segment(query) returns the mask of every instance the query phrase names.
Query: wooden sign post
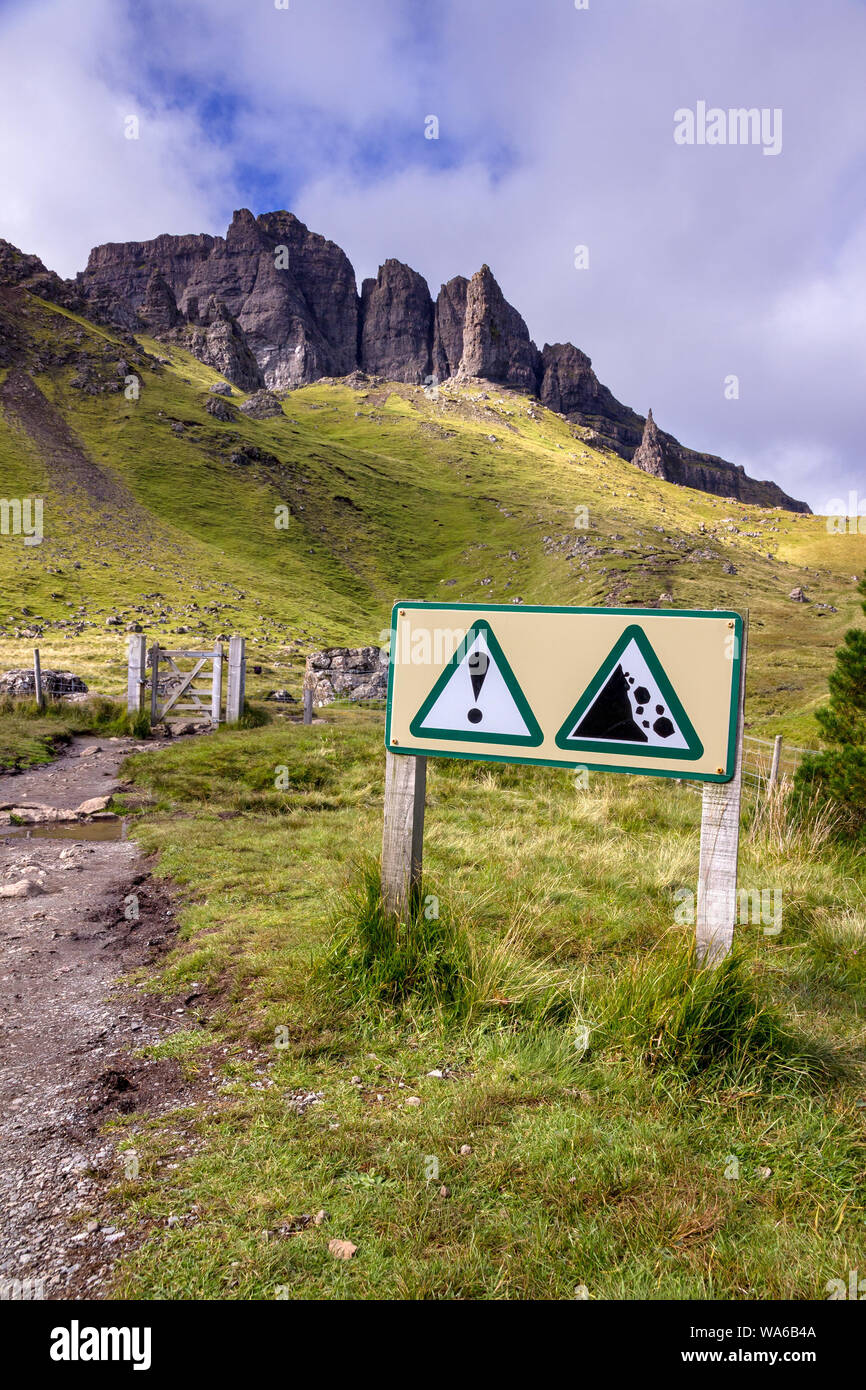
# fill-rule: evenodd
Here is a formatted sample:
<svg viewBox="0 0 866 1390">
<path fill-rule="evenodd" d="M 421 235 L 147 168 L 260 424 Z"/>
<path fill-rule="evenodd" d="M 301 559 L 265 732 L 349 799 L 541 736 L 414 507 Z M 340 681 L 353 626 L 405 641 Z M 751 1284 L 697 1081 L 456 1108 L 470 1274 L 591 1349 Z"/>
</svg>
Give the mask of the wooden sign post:
<svg viewBox="0 0 866 1390">
<path fill-rule="evenodd" d="M 426 757 L 399 756 L 386 751 L 384 823 L 381 877 L 383 900 L 387 911 L 403 916 L 409 905 L 413 891 L 420 886 L 423 854 L 423 835 L 426 785 Z"/>
<path fill-rule="evenodd" d="M 421 875 L 427 756 L 566 767 L 703 782 L 703 801 L 697 911 L 697 953 L 700 964 L 714 964 L 730 951 L 737 905 L 736 883 L 741 791 L 746 622 L 740 613 L 719 610 L 595 609 L 406 602 L 392 613 L 386 729 L 385 813 L 381 881 L 387 910 L 404 914 Z"/>
<path fill-rule="evenodd" d="M 743 751 L 744 712 L 748 619 L 746 615 L 741 639 L 740 690 L 737 720 L 735 771 L 731 781 L 723 783 L 703 783 L 702 810 L 696 920 L 696 949 L 699 965 L 715 965 L 728 954 L 732 948 L 737 909 L 737 882 Z"/>
</svg>

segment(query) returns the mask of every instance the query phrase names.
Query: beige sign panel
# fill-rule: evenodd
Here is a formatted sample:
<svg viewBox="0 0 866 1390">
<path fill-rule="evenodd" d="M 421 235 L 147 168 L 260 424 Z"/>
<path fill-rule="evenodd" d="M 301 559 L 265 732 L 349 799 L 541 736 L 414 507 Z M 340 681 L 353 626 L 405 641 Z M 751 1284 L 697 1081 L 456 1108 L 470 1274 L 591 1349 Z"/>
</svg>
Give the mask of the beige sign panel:
<svg viewBox="0 0 866 1390">
<path fill-rule="evenodd" d="M 390 752 L 574 767 L 711 781 L 728 781 L 734 774 L 743 618 L 736 612 L 560 608 L 507 605 L 430 604 L 407 602 L 395 605 L 392 618 L 386 736 Z"/>
</svg>

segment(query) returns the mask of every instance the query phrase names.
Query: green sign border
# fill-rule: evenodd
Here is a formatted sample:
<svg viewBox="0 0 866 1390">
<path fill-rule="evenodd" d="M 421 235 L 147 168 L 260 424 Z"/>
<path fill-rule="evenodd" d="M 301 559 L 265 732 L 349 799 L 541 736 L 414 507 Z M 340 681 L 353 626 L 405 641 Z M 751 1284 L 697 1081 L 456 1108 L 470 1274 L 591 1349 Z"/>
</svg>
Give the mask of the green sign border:
<svg viewBox="0 0 866 1390">
<path fill-rule="evenodd" d="M 563 723 L 555 738 L 556 746 L 566 751 L 579 750 L 613 753 L 626 753 L 630 756 L 666 757 L 693 761 L 703 756 L 704 748 L 652 646 L 642 627 L 637 624 L 629 624 Z M 588 709 L 632 640 L 636 643 L 669 708 L 689 746 L 685 749 L 666 749 L 620 740 L 606 741 L 568 737 L 568 731 Z"/>
<path fill-rule="evenodd" d="M 464 638 L 410 724 L 410 733 L 417 738 L 441 736 L 453 740 L 494 743 L 509 746 L 538 747 L 544 740 L 544 734 L 487 620 L 479 619 L 470 625 Z M 503 735 L 472 730 L 466 732 L 420 727 L 481 631 L 485 636 L 490 653 L 499 670 L 524 722 L 530 731 L 529 735 Z"/>
<path fill-rule="evenodd" d="M 578 767 L 592 770 L 706 782 L 728 782 L 734 776 L 736 756 L 736 738 L 742 658 L 743 615 L 733 610 L 690 610 L 519 605 L 522 612 L 588 615 L 602 613 L 633 618 L 667 616 L 685 618 L 710 618 L 733 623 L 736 645 L 733 659 L 727 753 L 724 772 L 718 773 L 695 773 L 687 768 L 658 769 L 595 763 L 582 759 L 556 759 L 477 752 L 469 753 L 432 747 L 405 747 L 392 745 L 391 733 L 394 663 L 389 661 L 385 738 L 385 748 L 396 755 L 439 757 L 565 768 Z M 393 644 L 400 611 L 432 609 L 471 613 L 514 612 L 514 604 L 455 603 L 428 601 L 401 601 L 394 604 L 391 617 L 391 640 Z"/>
</svg>

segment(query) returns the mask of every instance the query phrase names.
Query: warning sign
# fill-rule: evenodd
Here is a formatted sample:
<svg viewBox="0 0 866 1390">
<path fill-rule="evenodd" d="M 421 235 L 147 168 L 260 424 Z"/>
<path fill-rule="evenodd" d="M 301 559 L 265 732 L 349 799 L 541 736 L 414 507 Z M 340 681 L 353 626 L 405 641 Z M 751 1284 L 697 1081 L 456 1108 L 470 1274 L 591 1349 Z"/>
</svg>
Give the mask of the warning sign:
<svg viewBox="0 0 866 1390">
<path fill-rule="evenodd" d="M 728 781 L 733 774 L 740 677 L 741 615 L 729 611 L 549 608 L 511 605 L 426 604 L 409 602 L 396 605 L 392 617 L 386 743 L 391 752 L 591 768 L 702 780 Z"/>
<path fill-rule="evenodd" d="M 556 743 L 560 748 L 614 752 L 625 751 L 630 755 L 651 754 L 661 749 L 670 757 L 695 760 L 703 754 L 703 745 L 641 626 L 629 625 L 556 735 Z"/>
<path fill-rule="evenodd" d="M 453 738 L 509 745 L 538 746 L 543 740 L 543 735 L 507 660 L 489 624 L 482 619 L 471 625 L 463 641 L 410 725 L 410 730 L 415 737 Z"/>
</svg>

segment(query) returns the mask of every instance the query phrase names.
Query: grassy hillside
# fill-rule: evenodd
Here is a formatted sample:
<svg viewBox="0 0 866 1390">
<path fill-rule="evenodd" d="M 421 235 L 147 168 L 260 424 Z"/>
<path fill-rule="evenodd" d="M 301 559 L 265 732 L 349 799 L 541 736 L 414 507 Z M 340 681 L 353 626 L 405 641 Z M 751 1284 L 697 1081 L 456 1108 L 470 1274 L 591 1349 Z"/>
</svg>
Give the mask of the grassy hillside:
<svg viewBox="0 0 866 1390">
<path fill-rule="evenodd" d="M 297 689 L 304 653 L 319 644 L 377 642 L 396 597 L 572 604 L 623 604 L 750 608 L 752 617 L 748 714 L 752 727 L 808 737 L 840 634 L 858 614 L 853 579 L 864 567 L 866 536 L 828 535 L 823 519 L 758 509 L 653 480 L 614 455 L 591 449 L 574 427 L 529 399 L 487 384 L 443 385 L 434 401 L 420 388 L 378 382 L 359 389 L 328 382 L 290 393 L 277 419 L 217 421 L 204 410 L 217 375 L 188 354 L 144 338 L 135 346 L 22 292 L 8 292 L 3 307 L 20 340 L 13 365 L 0 370 L 0 496 L 45 496 L 45 542 L 30 548 L 11 536 L 0 539 L 0 669 L 26 660 L 36 631 L 45 665 L 70 665 L 104 691 L 123 688 L 124 630 L 105 628 L 108 615 L 141 622 L 150 637 L 199 640 L 238 630 L 249 638 L 249 663 L 264 667 L 252 695 L 278 684 Z M 25 366 L 46 402 L 17 410 L 14 372 Z M 124 368 L 142 380 L 139 399 L 125 399 Z M 801 584 L 813 602 L 797 605 L 787 595 Z M 291 511 L 287 529 L 275 527 L 275 507 Z M 82 378 L 98 388 L 92 394 L 73 385 Z"/>
</svg>

